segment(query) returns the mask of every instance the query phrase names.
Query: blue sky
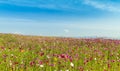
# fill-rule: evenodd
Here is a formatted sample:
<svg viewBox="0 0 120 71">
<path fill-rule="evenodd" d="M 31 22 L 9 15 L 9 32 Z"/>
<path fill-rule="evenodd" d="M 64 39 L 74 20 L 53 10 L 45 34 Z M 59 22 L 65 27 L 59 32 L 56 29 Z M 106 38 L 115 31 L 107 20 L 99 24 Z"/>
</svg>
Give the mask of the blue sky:
<svg viewBox="0 0 120 71">
<path fill-rule="evenodd" d="M 73 37 L 103 37 L 120 38 L 120 0 L 0 0 L 0 32 L 3 33 L 16 33 L 28 35 L 35 35 L 50 36 L 54 36 Z"/>
</svg>

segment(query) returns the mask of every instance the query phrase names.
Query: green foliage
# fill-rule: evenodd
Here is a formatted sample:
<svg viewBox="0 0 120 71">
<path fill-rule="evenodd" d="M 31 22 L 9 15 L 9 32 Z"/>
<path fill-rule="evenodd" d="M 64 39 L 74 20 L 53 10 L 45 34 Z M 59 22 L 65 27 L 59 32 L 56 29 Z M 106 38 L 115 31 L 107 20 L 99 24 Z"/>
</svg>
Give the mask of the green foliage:
<svg viewBox="0 0 120 71">
<path fill-rule="evenodd" d="M 120 45 L 119 40 L 103 39 L 81 39 L 65 38 L 47 37 L 30 36 L 26 36 L 9 34 L 0 34 L 0 71 L 56 71 L 54 70 L 58 71 L 62 70 L 63 71 L 119 71 L 120 69 Z"/>
</svg>

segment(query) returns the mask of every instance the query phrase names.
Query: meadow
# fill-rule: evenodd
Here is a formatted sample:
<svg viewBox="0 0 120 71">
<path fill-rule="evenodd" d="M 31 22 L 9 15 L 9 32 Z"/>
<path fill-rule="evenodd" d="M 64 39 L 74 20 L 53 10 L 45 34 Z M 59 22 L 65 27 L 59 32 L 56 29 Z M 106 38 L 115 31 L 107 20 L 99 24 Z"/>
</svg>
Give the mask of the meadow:
<svg viewBox="0 0 120 71">
<path fill-rule="evenodd" d="M 120 40 L 111 39 L 95 38 L 71 38 L 53 37 L 34 36 L 27 36 L 11 34 L 0 34 L 0 71 L 120 71 Z"/>
</svg>

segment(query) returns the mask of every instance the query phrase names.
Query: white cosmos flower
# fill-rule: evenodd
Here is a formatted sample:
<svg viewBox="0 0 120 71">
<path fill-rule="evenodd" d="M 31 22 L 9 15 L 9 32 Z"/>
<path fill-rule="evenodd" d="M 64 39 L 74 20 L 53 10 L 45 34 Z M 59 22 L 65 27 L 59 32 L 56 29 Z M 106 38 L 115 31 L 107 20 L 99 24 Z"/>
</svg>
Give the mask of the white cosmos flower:
<svg viewBox="0 0 120 71">
<path fill-rule="evenodd" d="M 14 56 L 12 53 L 11 56 Z"/>
<path fill-rule="evenodd" d="M 50 57 L 48 54 L 47 56 L 48 60 Z"/>
<path fill-rule="evenodd" d="M 44 65 L 40 65 L 40 67 L 44 67 Z"/>
<path fill-rule="evenodd" d="M 42 51 L 43 51 L 42 47 L 41 50 Z"/>
<path fill-rule="evenodd" d="M 10 66 L 12 66 L 12 61 L 10 59 Z"/>
<path fill-rule="evenodd" d="M 73 67 L 74 67 L 74 65 L 71 61 L 70 65 Z"/>
<path fill-rule="evenodd" d="M 94 60 L 97 60 L 95 57 Z"/>
</svg>

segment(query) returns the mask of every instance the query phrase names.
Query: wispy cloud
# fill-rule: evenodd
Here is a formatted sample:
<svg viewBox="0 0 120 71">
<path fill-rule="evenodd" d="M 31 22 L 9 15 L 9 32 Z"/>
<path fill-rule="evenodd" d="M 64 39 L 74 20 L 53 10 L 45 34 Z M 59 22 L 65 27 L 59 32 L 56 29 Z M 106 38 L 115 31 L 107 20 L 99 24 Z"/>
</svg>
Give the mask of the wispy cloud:
<svg viewBox="0 0 120 71">
<path fill-rule="evenodd" d="M 56 8 L 56 6 L 52 4 L 47 2 L 46 4 L 45 1 L 39 0 L 34 1 L 32 0 L 21 0 L 23 1 L 19 0 L 1 0 L 0 3 L 9 4 L 20 6 L 34 7 L 38 7 L 51 8 Z"/>
<path fill-rule="evenodd" d="M 117 2 L 115 2 L 108 0 L 110 1 L 106 0 L 108 1 L 104 0 L 100 1 L 101 0 L 0 0 L 0 3 L 8 4 L 12 4 L 20 6 L 34 7 L 41 8 L 57 9 L 64 10 L 79 11 L 83 11 L 84 10 L 83 6 L 92 6 L 93 8 L 97 8 L 103 10 L 113 12 L 120 12 L 120 7 L 119 2 L 117 5 Z"/>
<path fill-rule="evenodd" d="M 109 1 L 105 1 L 91 0 L 84 0 L 84 4 L 89 5 L 102 10 L 106 10 L 112 12 L 120 12 L 120 5 L 119 5 L 116 3 L 114 3 Z"/>
<path fill-rule="evenodd" d="M 69 9 L 76 9 L 77 10 L 74 6 L 73 8 L 73 4 L 77 2 L 75 1 L 79 1 L 80 0 L 73 1 L 75 0 L 0 0 L 0 3 L 11 4 L 17 5 L 20 6 L 24 6 L 33 7 L 44 8 L 57 9 L 64 9 L 62 10 Z"/>
<path fill-rule="evenodd" d="M 68 29 L 64 29 L 65 34 L 66 33 L 69 33 L 69 30 Z"/>
</svg>

